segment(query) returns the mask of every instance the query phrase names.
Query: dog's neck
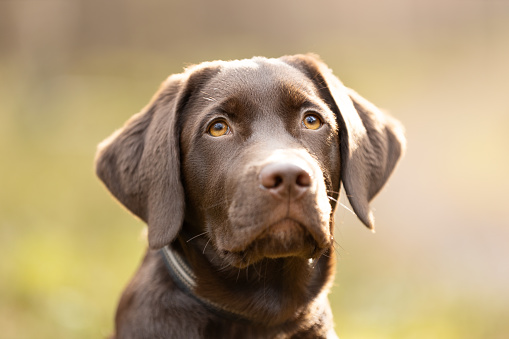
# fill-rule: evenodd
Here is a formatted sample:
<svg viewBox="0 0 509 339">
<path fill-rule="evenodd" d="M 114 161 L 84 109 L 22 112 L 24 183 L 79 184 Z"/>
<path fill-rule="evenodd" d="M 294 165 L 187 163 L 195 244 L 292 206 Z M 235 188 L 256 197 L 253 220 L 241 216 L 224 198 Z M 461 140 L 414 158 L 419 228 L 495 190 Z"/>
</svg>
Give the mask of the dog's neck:
<svg viewBox="0 0 509 339">
<path fill-rule="evenodd" d="M 304 258 L 293 257 L 274 259 L 266 259 L 242 269 L 230 266 L 225 267 L 211 246 L 207 249 L 207 239 L 196 240 L 189 242 L 181 236 L 178 241 L 163 250 L 166 261 L 173 278 L 179 287 L 198 300 L 209 310 L 224 317 L 241 319 L 273 325 L 295 319 L 306 312 L 316 299 L 327 294 L 330 283 L 333 279 L 334 257 L 332 248 L 320 257 L 311 262 Z"/>
<path fill-rule="evenodd" d="M 167 268 L 176 285 L 187 294 L 198 301 L 206 308 L 213 313 L 223 318 L 234 320 L 250 320 L 247 315 L 227 309 L 225 305 L 218 304 L 196 294 L 195 291 L 197 284 L 197 280 L 196 276 L 184 257 L 176 250 L 171 245 L 167 245 L 160 250 L 161 254 L 163 257 Z"/>
</svg>

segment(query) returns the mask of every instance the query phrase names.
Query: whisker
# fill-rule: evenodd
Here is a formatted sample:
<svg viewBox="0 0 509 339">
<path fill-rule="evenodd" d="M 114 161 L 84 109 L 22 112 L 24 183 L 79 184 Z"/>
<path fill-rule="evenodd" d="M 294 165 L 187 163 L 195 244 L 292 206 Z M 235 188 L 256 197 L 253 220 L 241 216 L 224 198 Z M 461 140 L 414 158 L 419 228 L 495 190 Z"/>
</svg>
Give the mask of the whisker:
<svg viewBox="0 0 509 339">
<path fill-rule="evenodd" d="M 249 280 L 248 274 L 249 270 L 249 261 L 250 263 L 249 259 L 247 264 L 246 271 L 246 280 Z"/>
<path fill-rule="evenodd" d="M 267 274 L 267 267 L 268 263 L 266 259 L 265 261 L 265 271 L 263 277 L 263 294 L 264 304 L 267 305 L 267 290 L 266 286 Z"/>
<path fill-rule="evenodd" d="M 205 245 L 203 250 L 202 254 L 204 254 L 207 246 L 211 240 L 211 238 L 209 238 L 209 239 Z"/>
<path fill-rule="evenodd" d="M 227 203 L 227 200 L 225 199 L 223 200 L 218 202 L 218 203 L 208 206 L 207 206 L 206 210 L 209 210 L 216 207 Z"/>
<path fill-rule="evenodd" d="M 255 264 L 251 265 L 253 266 L 253 268 L 257 274 L 258 276 L 258 281 L 260 281 L 261 274 L 256 268 L 257 265 Z"/>
<path fill-rule="evenodd" d="M 338 241 L 334 239 L 333 241 L 333 245 L 337 245 L 340 249 L 343 249 L 339 242 Z"/>
<path fill-rule="evenodd" d="M 223 272 L 227 270 L 230 266 L 230 264 L 226 263 L 228 264 L 226 264 L 218 269 L 218 271 Z"/>
<path fill-rule="evenodd" d="M 206 231 L 202 233 L 195 236 L 194 236 L 186 241 L 186 242 L 190 242 L 192 240 L 208 233 L 208 231 Z"/>
<path fill-rule="evenodd" d="M 355 215 L 355 212 L 353 211 L 344 204 L 336 199 L 333 198 L 328 196 L 329 199 L 334 201 L 348 211 L 354 215 Z"/>
<path fill-rule="evenodd" d="M 236 280 L 236 284 L 237 283 L 239 278 L 241 269 L 239 267 L 238 272 Z"/>
<path fill-rule="evenodd" d="M 344 208 L 351 213 L 355 215 L 355 213 L 344 204 L 337 199 L 334 198 L 330 196 L 327 196 L 329 199 L 335 202 L 340 205 Z"/>
<path fill-rule="evenodd" d="M 335 238 L 333 241 L 333 242 L 332 246 L 334 250 L 334 254 L 336 258 L 336 259 L 340 259 L 340 250 L 345 251 L 345 250 L 341 245 Z"/>
<path fill-rule="evenodd" d="M 237 283 L 240 276 L 240 273 L 241 269 L 240 267 L 237 275 L 236 282 Z M 242 256 L 242 260 L 243 262 L 245 258 L 247 254 L 248 253 L 244 253 L 243 258 Z"/>
</svg>

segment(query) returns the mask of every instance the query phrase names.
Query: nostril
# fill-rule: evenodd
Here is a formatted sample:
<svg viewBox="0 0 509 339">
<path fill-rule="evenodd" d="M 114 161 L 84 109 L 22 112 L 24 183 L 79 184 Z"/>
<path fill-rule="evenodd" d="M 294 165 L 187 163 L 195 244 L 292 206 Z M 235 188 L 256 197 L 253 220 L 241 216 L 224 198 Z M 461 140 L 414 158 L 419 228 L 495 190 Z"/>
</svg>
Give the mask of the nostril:
<svg viewBox="0 0 509 339">
<path fill-rule="evenodd" d="M 272 171 L 263 169 L 260 175 L 260 179 L 261 185 L 265 188 L 269 189 L 276 188 L 282 184 L 283 183 L 283 179 L 281 175 Z"/>
<path fill-rule="evenodd" d="M 261 186 L 272 191 L 272 193 L 279 195 L 294 194 L 299 194 L 312 185 L 312 178 L 308 171 L 301 167 L 292 163 L 287 163 L 283 162 L 281 163 L 272 163 L 267 165 L 261 170 L 259 178 Z"/>
<path fill-rule="evenodd" d="M 276 175 L 274 179 L 274 183 L 272 187 L 273 188 L 275 188 L 279 186 L 283 183 L 283 178 L 281 176 L 277 175 Z"/>
<path fill-rule="evenodd" d="M 296 179 L 296 182 L 297 186 L 303 187 L 307 187 L 311 186 L 311 177 L 307 171 L 303 170 L 299 173 Z"/>
</svg>

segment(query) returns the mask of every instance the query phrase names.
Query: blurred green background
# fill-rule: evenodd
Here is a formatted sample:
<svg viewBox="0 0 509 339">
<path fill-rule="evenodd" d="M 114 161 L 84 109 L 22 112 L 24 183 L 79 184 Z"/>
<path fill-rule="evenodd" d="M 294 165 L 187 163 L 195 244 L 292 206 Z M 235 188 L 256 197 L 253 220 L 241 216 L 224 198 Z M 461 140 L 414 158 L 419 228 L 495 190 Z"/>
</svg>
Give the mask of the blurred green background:
<svg viewBox="0 0 509 339">
<path fill-rule="evenodd" d="M 314 52 L 319 54 L 344 82 L 401 120 L 407 128 L 408 153 L 385 188 L 373 203 L 377 220 L 377 234 L 372 234 L 346 209 L 337 210 L 338 260 L 336 282 L 330 297 L 340 338 L 509 338 L 509 228 L 508 205 L 509 177 L 509 1 L 500 0 L 370 0 L 348 1 L 318 0 L 199 1 L 127 0 L 0 0 L 0 338 L 102 338 L 112 332 L 114 312 L 119 295 L 138 265 L 147 243 L 142 235 L 143 226 L 114 201 L 93 174 L 93 161 L 96 145 L 146 104 L 166 75 L 180 72 L 185 65 L 216 59 L 236 59 L 260 55 L 276 57 L 286 54 Z"/>
</svg>

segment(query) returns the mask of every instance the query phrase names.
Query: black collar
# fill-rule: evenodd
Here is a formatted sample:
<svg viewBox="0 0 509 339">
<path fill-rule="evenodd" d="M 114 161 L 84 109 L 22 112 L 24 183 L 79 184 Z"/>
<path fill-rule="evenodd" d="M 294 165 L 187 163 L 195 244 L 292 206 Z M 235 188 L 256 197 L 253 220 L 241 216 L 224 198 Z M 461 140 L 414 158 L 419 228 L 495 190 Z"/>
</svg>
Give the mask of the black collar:
<svg viewBox="0 0 509 339">
<path fill-rule="evenodd" d="M 196 276 L 183 256 L 169 245 L 167 245 L 160 250 L 162 256 L 172 278 L 178 287 L 188 295 L 202 304 L 210 311 L 217 315 L 227 319 L 236 321 L 243 320 L 249 320 L 249 318 L 245 315 L 226 308 L 196 294 L 195 289 L 197 284 L 196 280 Z"/>
</svg>

